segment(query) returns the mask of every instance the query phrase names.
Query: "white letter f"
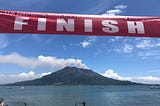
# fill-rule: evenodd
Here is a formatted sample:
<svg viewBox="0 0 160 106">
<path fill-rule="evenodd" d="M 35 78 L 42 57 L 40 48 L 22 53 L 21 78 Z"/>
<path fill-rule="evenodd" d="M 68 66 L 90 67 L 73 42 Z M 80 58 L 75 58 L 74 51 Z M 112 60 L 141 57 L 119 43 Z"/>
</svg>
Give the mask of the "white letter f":
<svg viewBox="0 0 160 106">
<path fill-rule="evenodd" d="M 22 30 L 22 26 L 25 25 L 29 24 L 28 23 L 23 21 L 25 20 L 29 20 L 29 17 L 16 17 L 14 24 L 14 30 Z"/>
</svg>

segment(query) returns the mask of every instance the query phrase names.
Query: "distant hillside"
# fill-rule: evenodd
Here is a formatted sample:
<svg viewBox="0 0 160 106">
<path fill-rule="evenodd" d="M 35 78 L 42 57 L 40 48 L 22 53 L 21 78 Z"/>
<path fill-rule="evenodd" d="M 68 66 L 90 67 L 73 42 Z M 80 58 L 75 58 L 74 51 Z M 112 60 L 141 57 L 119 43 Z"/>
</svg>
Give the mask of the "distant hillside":
<svg viewBox="0 0 160 106">
<path fill-rule="evenodd" d="M 121 81 L 109 78 L 107 78 L 89 69 L 84 69 L 73 67 L 65 67 L 65 68 L 55 72 L 51 73 L 51 74 L 38 79 L 27 81 L 19 82 L 11 84 L 7 84 L 9 85 L 16 86 L 28 86 L 45 85 L 130 85 L 137 84 L 129 81 Z"/>
</svg>

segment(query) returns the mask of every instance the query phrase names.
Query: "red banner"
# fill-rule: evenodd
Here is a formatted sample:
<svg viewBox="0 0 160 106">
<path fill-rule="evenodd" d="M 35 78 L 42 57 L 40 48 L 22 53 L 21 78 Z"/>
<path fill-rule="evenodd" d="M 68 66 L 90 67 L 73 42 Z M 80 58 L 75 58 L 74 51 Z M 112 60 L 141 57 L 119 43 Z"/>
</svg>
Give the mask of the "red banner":
<svg viewBox="0 0 160 106">
<path fill-rule="evenodd" d="M 8 11 L 0 10 L 0 33 L 21 33 L 42 34 L 62 34 L 83 35 L 88 35 L 93 36 L 91 35 L 104 36 L 126 36 L 147 37 L 160 37 L 160 17 L 147 17 L 127 16 L 110 16 L 92 15 L 88 15 L 68 14 L 62 14 L 48 13 L 28 12 Z"/>
</svg>

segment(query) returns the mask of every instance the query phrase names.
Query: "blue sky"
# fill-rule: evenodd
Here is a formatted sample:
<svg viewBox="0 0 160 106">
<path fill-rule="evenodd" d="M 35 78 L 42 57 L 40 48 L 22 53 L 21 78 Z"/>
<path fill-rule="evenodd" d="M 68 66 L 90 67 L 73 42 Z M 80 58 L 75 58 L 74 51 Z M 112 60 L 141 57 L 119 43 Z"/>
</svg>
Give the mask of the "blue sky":
<svg viewBox="0 0 160 106">
<path fill-rule="evenodd" d="M 146 83 L 160 83 L 160 38 L 149 38 L 127 37 L 113 37 L 111 36 L 107 37 L 85 36 L 63 35 L 42 35 L 34 34 L 36 35 L 28 34 L 0 34 L 0 83 L 5 83 L 31 79 L 38 78 L 49 73 L 57 70 L 69 65 L 70 66 L 76 66 L 82 68 L 90 68 L 97 72 L 109 77 L 122 80 L 127 80 Z M 160 0 L 98 0 L 83 0 L 79 1 L 75 0 L 46 0 L 25 0 L 21 1 L 17 0 L 1 0 L 0 3 L 1 4 L 0 9 L 3 10 L 33 11 L 45 12 L 64 13 L 86 14 L 107 15 L 113 15 L 136 16 L 160 16 L 159 7 Z"/>
</svg>

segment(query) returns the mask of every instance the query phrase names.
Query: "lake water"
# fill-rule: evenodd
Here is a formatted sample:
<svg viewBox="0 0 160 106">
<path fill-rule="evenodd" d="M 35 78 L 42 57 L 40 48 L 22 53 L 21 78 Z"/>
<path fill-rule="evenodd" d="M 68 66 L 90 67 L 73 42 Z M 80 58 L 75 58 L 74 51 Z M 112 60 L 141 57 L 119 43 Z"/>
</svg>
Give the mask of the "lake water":
<svg viewBox="0 0 160 106">
<path fill-rule="evenodd" d="M 149 86 L 36 86 L 16 87 L 11 87 L 3 86 L 5 87 L 0 87 L 0 97 L 2 97 L 5 99 L 5 103 L 9 106 L 25 106 L 24 103 L 25 101 L 27 104 L 27 106 L 75 106 L 76 101 L 77 102 L 81 102 L 85 101 L 86 102 L 86 106 L 160 106 L 160 89 L 152 89 L 151 90 Z M 76 105 L 79 106 L 83 106 L 80 104 Z"/>
</svg>

